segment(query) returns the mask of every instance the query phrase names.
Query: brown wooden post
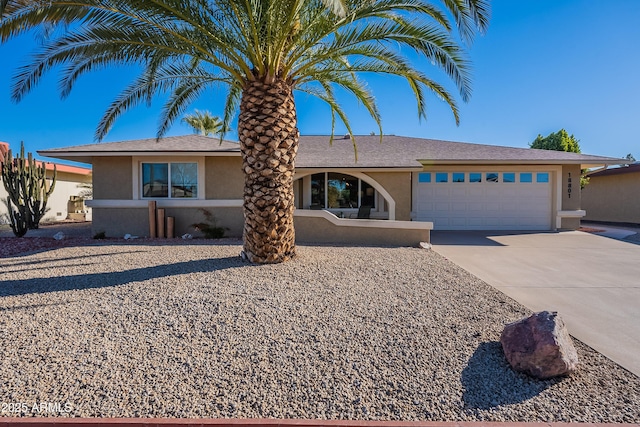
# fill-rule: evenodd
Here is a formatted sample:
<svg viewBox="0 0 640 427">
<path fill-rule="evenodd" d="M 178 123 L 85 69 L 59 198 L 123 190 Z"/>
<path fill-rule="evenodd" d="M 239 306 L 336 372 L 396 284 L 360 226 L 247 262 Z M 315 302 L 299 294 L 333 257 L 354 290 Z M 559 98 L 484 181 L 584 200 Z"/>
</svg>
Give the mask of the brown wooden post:
<svg viewBox="0 0 640 427">
<path fill-rule="evenodd" d="M 149 237 L 152 238 L 156 238 L 157 236 L 156 213 L 156 201 L 149 201 L 148 203 L 149 217 Z"/>
<path fill-rule="evenodd" d="M 157 220 L 158 238 L 165 238 L 165 209 L 161 208 L 160 208 L 158 209 L 157 210 Z"/>
<path fill-rule="evenodd" d="M 174 217 L 168 215 L 167 220 L 167 238 L 171 239 L 175 237 L 175 226 Z"/>
</svg>

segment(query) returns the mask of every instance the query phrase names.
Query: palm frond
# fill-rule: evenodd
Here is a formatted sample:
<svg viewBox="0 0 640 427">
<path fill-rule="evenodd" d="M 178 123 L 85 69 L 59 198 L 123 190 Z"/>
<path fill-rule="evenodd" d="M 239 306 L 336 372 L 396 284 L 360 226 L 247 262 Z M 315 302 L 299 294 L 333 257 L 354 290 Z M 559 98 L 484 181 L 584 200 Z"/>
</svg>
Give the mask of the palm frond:
<svg viewBox="0 0 640 427">
<path fill-rule="evenodd" d="M 51 70 L 61 67 L 60 94 L 66 98 L 81 77 L 95 70 L 134 64 L 143 71 L 110 105 L 98 126 L 95 138 L 102 139 L 120 115 L 142 102 L 149 104 L 156 95 L 170 94 L 161 113 L 157 136 L 161 137 L 194 100 L 213 85 L 223 85 L 228 89 L 222 122 L 227 130 L 239 106 L 243 90 L 253 80 L 269 81 L 284 79 L 296 89 L 316 96 L 331 106 L 332 132 L 337 117 L 351 130 L 346 113 L 337 101 L 334 89 L 338 88 L 361 102 L 382 130 L 382 121 L 374 98 L 361 77 L 369 73 L 379 73 L 404 79 L 416 100 L 418 117 L 426 118 L 426 93 L 431 92 L 446 102 L 458 124 L 459 114 L 455 98 L 444 87 L 427 76 L 425 64 L 441 70 L 453 81 L 462 100 L 467 102 L 471 95 L 470 66 L 465 50 L 456 40 L 456 30 L 466 43 L 487 29 L 490 13 L 488 0 L 442 0 L 440 4 L 427 0 L 139 0 L 0 0 L 0 43 L 38 28 L 63 26 L 64 31 L 50 33 L 27 65 L 18 69 L 12 85 L 12 98 L 19 102 Z"/>
</svg>

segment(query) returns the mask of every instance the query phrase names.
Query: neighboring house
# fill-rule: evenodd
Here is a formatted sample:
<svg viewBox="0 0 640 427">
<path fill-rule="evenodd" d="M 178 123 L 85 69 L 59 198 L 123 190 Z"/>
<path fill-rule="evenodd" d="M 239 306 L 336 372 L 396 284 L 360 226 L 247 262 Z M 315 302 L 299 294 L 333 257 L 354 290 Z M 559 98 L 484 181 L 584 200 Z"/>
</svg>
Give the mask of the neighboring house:
<svg viewBox="0 0 640 427">
<path fill-rule="evenodd" d="M 594 221 L 626 223 L 640 224 L 640 163 L 635 163 L 627 166 L 596 171 L 588 173 L 589 183 L 582 191 L 583 207 L 588 211 L 584 219 Z"/>
<path fill-rule="evenodd" d="M 296 233 L 300 241 L 339 240 L 345 229 L 335 230 L 328 222 L 338 223 L 325 209 L 340 217 L 355 217 L 360 206 L 371 206 L 371 218 L 392 220 L 417 227 L 427 226 L 443 230 L 542 230 L 577 229 L 583 213 L 580 203 L 580 172 L 583 168 L 623 163 L 621 159 L 564 152 L 493 146 L 393 136 L 384 136 L 382 144 L 379 136 L 357 136 L 358 158 L 356 163 L 352 142 L 348 137 L 335 140 L 330 146 L 328 136 L 302 136 L 297 157 L 294 187 L 296 198 Z M 112 235 L 133 234 L 148 235 L 148 201 L 153 200 L 175 218 L 176 234 L 190 232 L 190 224 L 203 220 L 198 208 L 211 209 L 221 226 L 229 227 L 229 235 L 241 236 L 243 224 L 242 206 L 243 181 L 239 144 L 193 135 L 166 138 L 95 144 L 39 151 L 41 155 L 93 164 L 94 173 L 93 200 L 87 203 L 93 208 L 93 229 Z M 357 227 L 362 223 L 344 219 L 340 223 Z M 389 221 L 367 221 L 381 225 Z"/>
<path fill-rule="evenodd" d="M 92 184 L 91 168 L 56 164 L 57 174 L 57 179 L 54 190 L 47 203 L 48 211 L 43 218 L 43 221 L 56 221 L 68 219 L 83 219 L 90 220 L 91 216 L 90 209 L 84 205 L 83 201 L 78 196 L 84 189 L 78 186 L 81 184 Z M 4 202 L 8 195 L 3 184 L 0 183 L 0 222 L 8 220 L 5 216 L 8 212 Z M 53 173 L 53 163 L 46 162 L 47 177 L 52 179 Z M 3 158 L 9 147 L 8 143 L 0 142 L 0 151 Z"/>
</svg>

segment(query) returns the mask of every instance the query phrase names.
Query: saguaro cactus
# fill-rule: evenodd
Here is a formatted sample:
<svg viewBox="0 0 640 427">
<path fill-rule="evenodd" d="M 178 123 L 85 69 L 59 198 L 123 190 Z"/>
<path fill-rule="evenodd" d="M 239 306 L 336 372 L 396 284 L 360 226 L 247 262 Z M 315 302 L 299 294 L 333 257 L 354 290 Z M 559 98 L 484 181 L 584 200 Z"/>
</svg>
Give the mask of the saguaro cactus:
<svg viewBox="0 0 640 427">
<path fill-rule="evenodd" d="M 14 235 L 21 237 L 25 235 L 28 229 L 38 229 L 40 221 L 46 211 L 46 205 L 49 197 L 54 190 L 57 172 L 55 167 L 50 185 L 47 180 L 45 163 L 38 164 L 33 158 L 32 153 L 28 153 L 25 159 L 24 144 L 21 142 L 20 156 L 13 159 L 12 150 L 7 152 L 3 161 L 1 171 L 3 184 L 8 194 L 6 204 L 8 208 L 10 221 Z"/>
</svg>

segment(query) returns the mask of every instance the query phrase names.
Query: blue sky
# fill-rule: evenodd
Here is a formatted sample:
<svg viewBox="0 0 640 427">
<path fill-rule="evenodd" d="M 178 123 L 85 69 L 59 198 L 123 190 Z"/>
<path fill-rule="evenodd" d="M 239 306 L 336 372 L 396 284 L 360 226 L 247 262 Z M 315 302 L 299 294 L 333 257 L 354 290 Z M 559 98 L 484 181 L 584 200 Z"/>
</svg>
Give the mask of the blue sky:
<svg viewBox="0 0 640 427">
<path fill-rule="evenodd" d="M 640 159 L 640 23 L 640 0 L 497 0 L 492 2 L 492 18 L 488 33 L 476 40 L 469 50 L 473 66 L 473 95 L 469 103 L 460 105 L 461 123 L 457 127 L 447 106 L 435 97 L 429 97 L 427 120 L 418 120 L 415 103 L 404 81 L 375 76 L 367 79 L 380 105 L 384 132 L 389 134 L 518 147 L 526 147 L 539 134 L 545 135 L 563 128 L 578 138 L 583 153 L 622 157 L 629 153 Z M 48 74 L 37 87 L 17 105 L 10 100 L 11 80 L 18 66 L 25 63 L 37 44 L 31 37 L 24 37 L 0 46 L 0 140 L 15 146 L 23 140 L 28 151 L 92 143 L 95 128 L 104 110 L 133 76 L 132 69 L 120 68 L 97 72 L 81 79 L 67 99 L 61 101 L 57 89 L 57 71 Z M 115 141 L 155 137 L 161 103 L 159 99 L 149 108 L 145 105 L 131 110 L 119 119 L 105 141 Z M 303 95 L 297 97 L 299 127 L 302 134 L 329 134 L 331 121 L 328 108 L 318 101 Z M 365 110 L 348 97 L 344 100 L 355 134 L 367 134 L 378 129 Z M 190 108 L 206 109 L 221 116 L 224 92 L 210 92 Z M 188 127 L 177 121 L 167 135 L 190 134 Z M 452 89 L 452 84 L 437 71 L 426 70 Z M 346 133 L 344 127 L 338 124 L 336 134 Z"/>
</svg>

